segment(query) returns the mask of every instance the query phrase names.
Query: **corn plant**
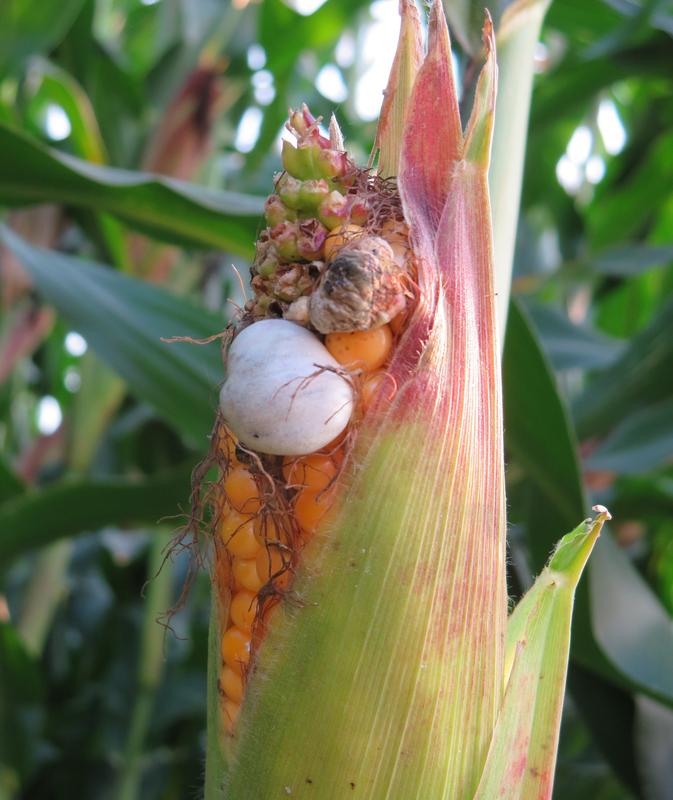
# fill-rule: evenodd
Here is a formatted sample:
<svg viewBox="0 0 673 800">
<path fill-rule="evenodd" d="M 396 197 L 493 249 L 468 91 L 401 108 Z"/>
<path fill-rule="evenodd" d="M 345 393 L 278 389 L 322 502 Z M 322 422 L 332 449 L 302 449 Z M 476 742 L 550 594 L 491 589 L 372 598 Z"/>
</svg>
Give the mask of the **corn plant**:
<svg viewBox="0 0 673 800">
<path fill-rule="evenodd" d="M 508 620 L 505 572 L 505 511 L 500 368 L 495 304 L 488 176 L 497 87 L 495 35 L 487 15 L 483 37 L 485 58 L 465 132 L 461 127 L 448 32 L 440 2 L 431 6 L 426 56 L 420 52 L 420 22 L 413 3 L 404 2 L 400 39 L 377 134 L 378 174 L 351 164 L 334 118 L 325 137 L 307 108 L 292 113 L 287 127 L 297 140 L 283 143 L 283 170 L 266 205 L 267 228 L 260 237 L 253 267 L 253 295 L 234 324 L 226 348 L 226 373 L 210 459 L 220 468 L 219 483 L 204 490 L 212 504 L 214 612 L 211 639 L 207 798 L 297 797 L 506 798 L 550 797 L 565 680 L 574 587 L 608 512 L 604 509 L 561 541 L 548 566 Z"/>
<path fill-rule="evenodd" d="M 454 51 L 437 1 L 426 25 L 418 2 L 403 0 L 401 34 L 377 127 L 359 103 L 372 30 L 390 30 L 397 3 L 347 0 L 212 3 L 208 0 L 66 0 L 58 4 L 15 0 L 0 5 L 0 511 L 0 798 L 69 796 L 136 800 L 192 796 L 204 783 L 208 800 L 278 797 L 448 798 L 549 797 L 599 800 L 667 800 L 670 793 L 673 689 L 671 474 L 673 371 L 670 223 L 671 23 L 666 3 L 502 0 L 489 6 L 493 23 L 476 1 L 444 0 Z M 52 434 L 42 424 L 41 411 L 57 406 L 63 418 Z M 325 74 L 342 77 L 348 99 L 333 99 Z M 616 521 L 599 539 L 608 506 Z M 597 513 L 555 545 L 594 506 Z"/>
</svg>

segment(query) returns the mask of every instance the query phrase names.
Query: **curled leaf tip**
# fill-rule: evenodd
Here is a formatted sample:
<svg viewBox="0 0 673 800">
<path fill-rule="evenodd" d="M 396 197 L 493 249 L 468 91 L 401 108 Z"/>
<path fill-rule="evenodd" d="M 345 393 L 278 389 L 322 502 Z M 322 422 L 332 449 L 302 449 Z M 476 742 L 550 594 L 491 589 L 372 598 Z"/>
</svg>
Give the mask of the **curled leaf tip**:
<svg viewBox="0 0 673 800">
<path fill-rule="evenodd" d="M 608 521 L 612 519 L 612 516 L 608 509 L 604 506 L 599 504 L 595 504 L 597 505 L 592 506 L 592 510 L 596 512 L 603 521 Z"/>
<path fill-rule="evenodd" d="M 465 152 L 467 160 L 479 163 L 486 168 L 489 163 L 495 110 L 497 89 L 497 78 L 496 45 L 491 16 L 486 9 L 483 30 L 483 38 L 485 53 L 485 63 L 478 80 L 473 108 L 467 128 Z"/>
<path fill-rule="evenodd" d="M 487 7 L 484 10 L 484 24 L 482 30 L 482 40 L 486 49 L 487 56 L 491 54 L 495 48 L 495 36 L 493 22 L 490 12 Z"/>
<path fill-rule="evenodd" d="M 401 20 L 399 39 L 387 86 L 384 92 L 384 96 L 375 143 L 370 159 L 371 166 L 377 151 L 379 152 L 378 171 L 383 178 L 398 175 L 400 154 L 405 127 L 407 107 L 413 90 L 415 79 L 423 58 L 422 34 L 419 14 L 413 0 L 400 0 L 399 9 Z"/>
<path fill-rule="evenodd" d="M 431 6 L 428 19 L 428 53 L 431 53 L 436 47 L 451 54 L 450 36 L 445 14 L 441 0 L 435 0 Z"/>
</svg>

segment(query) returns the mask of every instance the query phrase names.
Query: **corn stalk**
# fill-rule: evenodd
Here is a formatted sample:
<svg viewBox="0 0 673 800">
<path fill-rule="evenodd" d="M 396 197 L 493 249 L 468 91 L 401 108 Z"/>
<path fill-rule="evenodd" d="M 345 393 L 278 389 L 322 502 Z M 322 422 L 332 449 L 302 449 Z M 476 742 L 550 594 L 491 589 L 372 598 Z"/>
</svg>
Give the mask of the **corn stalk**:
<svg viewBox="0 0 673 800">
<path fill-rule="evenodd" d="M 427 54 L 420 53 L 420 23 L 413 3 L 402 0 L 402 35 L 386 95 L 377 142 L 381 173 L 395 176 L 416 268 L 416 306 L 386 371 L 397 389 L 390 403 L 380 404 L 357 425 L 354 449 L 340 478 L 336 510 L 303 552 L 291 593 L 281 602 L 255 655 L 235 733 L 226 736 L 219 722 L 217 679 L 221 669 L 220 638 L 226 625 L 226 591 L 216 570 L 210 649 L 209 728 L 205 795 L 208 800 L 283 797 L 440 799 L 550 797 L 567 660 L 573 593 L 584 564 L 607 515 L 605 510 L 564 539 L 545 571 L 508 622 L 505 574 L 505 513 L 500 364 L 494 294 L 494 262 L 488 178 L 497 86 L 494 31 L 487 15 L 483 36 L 485 58 L 466 131 L 462 130 L 452 70 L 449 36 L 440 1 L 431 5 Z M 295 162 L 313 152 L 286 147 Z"/>
</svg>

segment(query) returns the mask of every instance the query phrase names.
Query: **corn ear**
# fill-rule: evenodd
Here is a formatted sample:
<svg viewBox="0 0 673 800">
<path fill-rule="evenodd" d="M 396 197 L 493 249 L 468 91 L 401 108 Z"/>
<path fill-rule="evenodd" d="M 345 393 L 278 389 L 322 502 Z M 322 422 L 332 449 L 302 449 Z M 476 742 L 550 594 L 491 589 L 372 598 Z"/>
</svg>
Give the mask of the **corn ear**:
<svg viewBox="0 0 673 800">
<path fill-rule="evenodd" d="M 470 797 L 479 782 L 502 694 L 506 618 L 504 486 L 499 364 L 493 300 L 491 233 L 486 179 L 494 108 L 496 71 L 493 33 L 488 19 L 485 31 L 487 57 L 466 139 L 461 129 L 446 22 L 439 1 L 430 12 L 428 52 L 408 101 L 398 183 L 418 267 L 418 304 L 389 369 L 398 389 L 394 401 L 365 418 L 359 431 L 350 468 L 343 479 L 335 516 L 306 548 L 293 587 L 297 603 L 282 603 L 258 652 L 235 737 L 223 749 L 223 772 L 210 782 L 212 797 L 312 797 L 423 798 Z"/>
<path fill-rule="evenodd" d="M 596 505 L 597 517 L 584 522 L 561 540 L 547 566 L 513 612 L 508 623 L 505 665 L 506 690 L 484 771 L 474 800 L 491 800 L 496 797 L 518 800 L 551 797 L 569 652 L 571 620 L 575 591 L 584 567 L 605 522 L 611 518 L 606 509 Z"/>
</svg>

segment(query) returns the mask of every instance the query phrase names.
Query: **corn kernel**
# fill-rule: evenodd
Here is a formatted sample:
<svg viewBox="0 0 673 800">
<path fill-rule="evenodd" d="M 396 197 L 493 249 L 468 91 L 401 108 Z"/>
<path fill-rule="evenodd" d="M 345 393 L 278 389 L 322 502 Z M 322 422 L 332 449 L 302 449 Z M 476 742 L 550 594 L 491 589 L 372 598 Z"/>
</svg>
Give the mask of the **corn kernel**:
<svg viewBox="0 0 673 800">
<path fill-rule="evenodd" d="M 379 392 L 386 381 L 386 374 L 382 371 L 377 371 L 368 376 L 365 380 L 362 386 L 362 402 L 365 410 L 371 407 Z"/>
<path fill-rule="evenodd" d="M 302 529 L 308 533 L 313 533 L 317 528 L 331 507 L 334 499 L 334 492 L 330 491 L 317 493 L 304 489 L 298 493 L 294 507 L 295 518 Z"/>
<path fill-rule="evenodd" d="M 258 555 L 256 560 L 258 576 L 263 583 L 267 583 L 273 577 L 273 585 L 276 589 L 283 590 L 288 588 L 292 580 L 293 575 L 290 566 L 290 553 L 287 549 L 274 545 L 270 545 L 262 549 Z"/>
<path fill-rule="evenodd" d="M 234 595 L 231 601 L 229 612 L 231 619 L 235 626 L 244 631 L 251 631 L 254 623 L 257 612 L 257 600 L 255 594 L 247 590 L 241 590 Z"/>
<path fill-rule="evenodd" d="M 236 510 L 243 513 L 252 514 L 256 513 L 262 506 L 258 488 L 254 478 L 250 471 L 242 467 L 235 467 L 226 477 L 224 483 L 224 490 L 229 501 Z"/>
<path fill-rule="evenodd" d="M 331 333 L 327 335 L 325 342 L 327 349 L 339 363 L 351 369 L 361 369 L 367 372 L 373 371 L 383 365 L 390 353 L 392 346 L 392 333 L 388 325 L 384 325 L 378 328 L 360 331 Z"/>
<path fill-rule="evenodd" d="M 347 224 L 334 229 L 327 237 L 324 244 L 324 256 L 326 261 L 331 261 L 341 248 L 350 241 L 359 235 L 362 231 L 361 225 Z"/>
<path fill-rule="evenodd" d="M 255 559 L 234 559 L 233 563 L 232 572 L 237 590 L 242 588 L 255 593 L 259 591 L 265 582 L 260 579 L 258 574 Z"/>
<path fill-rule="evenodd" d="M 283 463 L 283 475 L 289 488 L 302 487 L 318 493 L 328 487 L 337 474 L 337 466 L 328 455 L 318 453 L 298 458 L 286 457 Z"/>
<path fill-rule="evenodd" d="M 222 638 L 221 647 L 222 658 L 227 666 L 241 674 L 244 667 L 248 664 L 250 656 L 251 638 L 250 633 L 243 631 L 235 626 L 231 626 L 224 634 Z"/>
<path fill-rule="evenodd" d="M 260 546 L 254 534 L 254 521 L 252 517 L 242 515 L 234 511 L 230 511 L 222 520 L 220 524 L 220 535 L 226 548 L 231 555 L 243 559 L 255 558 Z"/>
<path fill-rule="evenodd" d="M 226 665 L 222 672 L 220 682 L 222 688 L 227 698 L 235 703 L 240 703 L 243 697 L 244 687 L 242 677 L 239 673 L 233 670 Z"/>
</svg>

